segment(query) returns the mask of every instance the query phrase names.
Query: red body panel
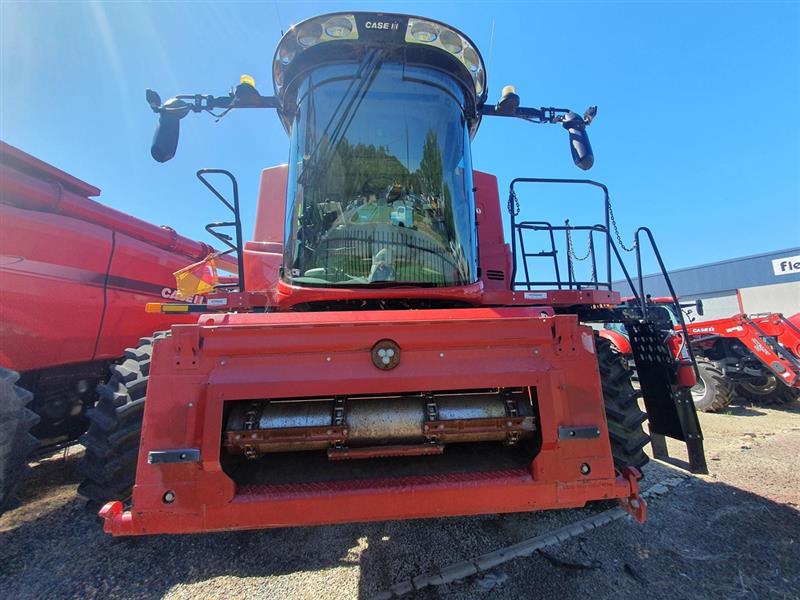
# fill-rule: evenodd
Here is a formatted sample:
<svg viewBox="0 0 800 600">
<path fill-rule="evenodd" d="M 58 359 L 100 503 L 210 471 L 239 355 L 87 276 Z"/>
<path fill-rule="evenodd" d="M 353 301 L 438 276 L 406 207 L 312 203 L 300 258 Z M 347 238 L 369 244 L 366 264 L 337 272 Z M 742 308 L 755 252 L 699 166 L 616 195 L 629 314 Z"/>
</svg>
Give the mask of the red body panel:
<svg viewBox="0 0 800 600">
<path fill-rule="evenodd" d="M 599 336 L 610 341 L 619 352 L 626 355 L 632 354 L 632 349 L 629 341 L 627 337 L 616 331 L 607 329 L 602 329 L 598 331 Z"/>
<path fill-rule="evenodd" d="M 90 200 L 87 195 L 98 195 L 100 190 L 0 141 L 0 231 L 0 365 L 20 372 L 119 356 L 124 348 L 156 330 L 167 328 L 174 322 L 190 322 L 194 318 L 144 313 L 144 303 L 168 298 L 174 287 L 173 272 L 194 261 L 204 258 L 212 248 L 179 235 L 173 230 L 155 226 Z"/>
<path fill-rule="evenodd" d="M 615 473 L 611 456 L 596 361 L 592 330 L 578 324 L 574 316 L 539 317 L 539 308 L 480 308 L 452 310 L 382 311 L 202 315 L 199 324 L 174 326 L 172 337 L 157 342 L 154 352 L 132 510 L 125 514 L 113 503 L 105 508 L 106 530 L 117 535 L 168 533 L 518 511 L 582 506 L 589 499 L 632 497 L 638 492 L 634 481 Z M 304 397 L 426 390 L 504 387 L 535 387 L 542 448 L 527 468 L 423 477 L 384 478 L 330 483 L 236 485 L 220 466 L 224 403 L 236 400 Z M 402 350 L 401 363 L 391 371 L 379 370 L 372 364 L 370 350 L 379 339 L 394 339 Z M 148 464 L 148 451 L 175 448 L 200 448 L 200 463 Z M 558 426 L 589 426 L 598 428 L 599 436 L 589 439 L 558 439 Z M 166 491 L 175 492 L 175 500 L 168 507 L 163 500 Z M 583 463 L 591 465 L 591 473 L 581 475 Z"/>
<path fill-rule="evenodd" d="M 452 288 L 342 289 L 309 288 L 289 285 L 280 281 L 279 272 L 282 260 L 288 166 L 280 165 L 262 171 L 253 241 L 246 243 L 244 254 L 245 276 L 249 290 L 267 292 L 271 304 L 284 311 L 302 303 L 344 300 L 394 299 L 430 299 L 461 302 L 477 305 L 506 305 L 571 306 L 579 304 L 618 304 L 620 300 L 619 292 L 603 290 L 566 290 L 510 291 L 512 263 L 510 247 L 504 240 L 501 208 L 496 177 L 488 173 L 473 171 L 479 244 L 480 278 L 474 285 Z"/>
<path fill-rule="evenodd" d="M 0 364 L 18 371 L 92 360 L 103 314 L 103 286 L 112 244 L 112 232 L 101 227 L 59 215 L 24 210 L 0 203 L 0 290 Z"/>
</svg>

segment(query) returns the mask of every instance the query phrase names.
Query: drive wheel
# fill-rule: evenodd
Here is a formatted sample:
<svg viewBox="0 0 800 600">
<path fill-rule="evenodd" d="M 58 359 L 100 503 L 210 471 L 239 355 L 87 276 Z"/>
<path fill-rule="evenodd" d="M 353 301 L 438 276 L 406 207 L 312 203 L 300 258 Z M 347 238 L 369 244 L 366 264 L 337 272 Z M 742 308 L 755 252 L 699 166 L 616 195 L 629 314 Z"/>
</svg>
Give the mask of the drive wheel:
<svg viewBox="0 0 800 600">
<path fill-rule="evenodd" d="M 89 506 L 95 508 L 113 500 L 120 500 L 129 505 L 135 478 L 147 385 L 154 341 L 168 336 L 168 332 L 156 332 L 153 337 L 141 338 L 137 347 L 125 349 L 122 361 L 110 367 L 110 379 L 97 387 L 99 399 L 95 407 L 86 414 L 91 424 L 80 440 L 87 450 L 78 468 L 85 478 L 77 491 L 89 500 Z"/>
<path fill-rule="evenodd" d="M 696 385 L 691 388 L 691 394 L 696 410 L 704 412 L 717 412 L 727 407 L 730 403 L 734 394 L 734 385 L 725 375 L 715 362 L 705 357 L 697 356 L 696 361 L 700 377 Z"/>
<path fill-rule="evenodd" d="M 800 398 L 800 389 L 787 386 L 773 374 L 748 381 L 743 381 L 737 384 L 736 389 L 737 393 L 745 399 L 764 404 L 780 404 L 790 402 Z"/>
<path fill-rule="evenodd" d="M 28 469 L 27 461 L 30 454 L 40 443 L 30 432 L 31 428 L 39 421 L 39 416 L 26 407 L 34 397 L 32 393 L 16 385 L 20 375 L 16 372 L 0 367 L 0 515 L 17 504 L 16 488 Z"/>
<path fill-rule="evenodd" d="M 639 394 L 633 387 L 631 381 L 631 372 L 623 356 L 619 354 L 608 340 L 595 336 L 597 354 L 612 452 L 615 468 L 621 471 L 626 467 L 634 467 L 641 469 L 649 460 L 643 449 L 651 440 L 642 427 L 648 416 L 640 409 L 637 401 Z"/>
</svg>

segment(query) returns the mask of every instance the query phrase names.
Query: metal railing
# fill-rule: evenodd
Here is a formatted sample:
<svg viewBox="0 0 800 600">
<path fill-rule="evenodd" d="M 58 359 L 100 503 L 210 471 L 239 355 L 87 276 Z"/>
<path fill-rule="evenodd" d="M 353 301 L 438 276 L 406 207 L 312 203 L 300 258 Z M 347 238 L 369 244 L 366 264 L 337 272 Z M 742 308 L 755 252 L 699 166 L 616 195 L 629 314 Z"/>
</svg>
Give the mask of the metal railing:
<svg viewBox="0 0 800 600">
<path fill-rule="evenodd" d="M 676 316 L 679 321 L 689 355 L 694 364 L 694 355 L 678 298 L 652 233 L 648 227 L 640 227 L 635 231 L 633 248 L 629 249 L 625 247 L 619 235 L 610 202 L 608 188 L 603 184 L 592 180 L 539 178 L 515 178 L 510 185 L 508 207 L 511 222 L 512 244 L 512 289 L 553 286 L 560 290 L 601 289 L 612 290 L 612 254 L 616 260 L 633 294 L 632 304 L 638 308 L 642 320 L 648 320 L 648 297 L 645 293 L 642 266 L 642 234 L 646 237 L 673 301 Z M 514 186 L 520 183 L 567 184 L 590 185 L 603 190 L 604 225 L 573 226 L 567 220 L 563 226 L 555 226 L 545 221 L 525 221 L 517 223 L 516 218 L 519 213 L 519 203 Z M 576 280 L 574 266 L 575 255 L 571 237 L 574 231 L 588 231 L 589 243 L 586 255 L 579 260 L 590 260 L 592 274 L 589 280 Z M 531 279 L 528 262 L 529 258 L 553 258 L 555 281 Z M 547 232 L 551 249 L 536 253 L 527 252 L 524 241 L 525 231 Z M 636 284 L 631 276 L 611 234 L 612 225 L 621 247 L 634 253 L 636 265 Z M 561 276 L 556 245 L 556 232 L 563 232 L 565 237 L 567 273 L 566 282 Z M 595 234 L 599 234 L 604 238 L 601 243 L 605 248 L 605 279 L 598 276 Z M 517 281 L 518 244 L 526 281 Z"/>
<path fill-rule="evenodd" d="M 604 184 L 592 180 L 578 179 L 534 178 L 515 178 L 510 185 L 508 208 L 511 220 L 512 244 L 512 288 L 525 287 L 530 290 L 534 286 L 554 286 L 558 289 L 582 289 L 587 287 L 595 289 L 611 289 L 611 251 L 612 241 L 610 236 L 611 212 L 608 189 Z M 524 221 L 517 224 L 516 219 L 519 212 L 519 202 L 514 187 L 521 183 L 587 185 L 602 189 L 604 196 L 604 225 L 574 226 L 567 220 L 563 226 L 556 226 L 544 221 Z M 588 231 L 589 247 L 586 258 L 591 261 L 592 273 L 589 280 L 578 280 L 575 276 L 575 256 L 572 243 L 572 234 L 577 231 Z M 552 258 L 554 267 L 555 281 L 549 280 L 536 281 L 531 279 L 529 263 L 530 258 Z M 548 232 L 551 249 L 540 252 L 527 252 L 524 239 L 525 232 Z M 555 232 L 564 232 L 564 238 L 567 250 L 567 281 L 563 280 L 560 272 Z M 594 236 L 598 233 L 604 236 L 605 256 L 605 278 L 600 278 L 597 267 L 596 246 Z M 521 252 L 525 281 L 517 281 L 517 249 L 518 245 Z"/>
</svg>

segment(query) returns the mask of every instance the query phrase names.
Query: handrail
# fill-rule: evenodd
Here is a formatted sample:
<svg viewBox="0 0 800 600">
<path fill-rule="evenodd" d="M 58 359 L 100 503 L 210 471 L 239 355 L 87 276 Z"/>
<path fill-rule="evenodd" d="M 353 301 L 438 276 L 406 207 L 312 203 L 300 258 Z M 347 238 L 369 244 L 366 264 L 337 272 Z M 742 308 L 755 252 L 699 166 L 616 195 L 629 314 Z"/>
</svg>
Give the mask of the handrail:
<svg viewBox="0 0 800 600">
<path fill-rule="evenodd" d="M 611 243 L 610 230 L 611 224 L 610 211 L 611 213 L 608 188 L 603 184 L 594 180 L 563 178 L 526 178 L 520 177 L 512 180 L 509 187 L 509 195 L 508 208 L 511 222 L 512 242 L 512 266 L 511 283 L 513 288 L 516 277 L 517 266 L 516 261 L 516 238 L 514 234 L 516 226 L 516 213 L 514 209 L 517 199 L 514 186 L 519 183 L 577 184 L 593 186 L 602 189 L 604 196 L 604 214 L 606 241 L 606 273 L 609 290 L 611 281 Z"/>
<path fill-rule="evenodd" d="M 245 280 L 243 258 L 243 250 L 242 227 L 240 214 L 238 184 L 234 175 L 229 170 L 213 168 L 205 168 L 197 171 L 196 176 L 217 198 L 221 202 L 234 214 L 234 221 L 210 222 L 204 229 L 231 249 L 228 251 L 235 251 L 237 256 L 238 288 L 240 292 L 245 292 Z M 226 176 L 231 181 L 233 198 L 231 203 L 207 180 L 206 175 L 219 174 Z M 216 230 L 222 227 L 234 227 L 235 233 L 235 244 L 230 242 L 232 237 Z"/>
<path fill-rule="evenodd" d="M 605 287 L 611 290 L 612 280 L 611 270 L 612 252 L 616 259 L 634 296 L 633 304 L 638 306 L 642 319 L 647 319 L 648 311 L 648 301 L 644 289 L 644 276 L 642 268 L 642 235 L 646 236 L 675 306 L 675 312 L 685 340 L 689 339 L 688 330 L 672 283 L 651 230 L 646 227 L 641 227 L 636 230 L 634 237 L 637 283 L 635 284 L 611 235 L 611 211 L 608 188 L 603 184 L 592 180 L 578 179 L 530 178 L 516 178 L 510 183 L 508 205 L 512 235 L 512 263 L 511 288 L 515 290 L 517 269 L 517 235 L 522 249 L 522 257 L 526 280 L 518 285 L 525 285 L 530 289 L 532 285 L 557 285 L 560 290 L 563 284 L 558 268 L 557 251 L 555 244 L 554 231 L 565 231 L 567 248 L 568 287 L 595 286 L 595 288 Z M 514 186 L 519 183 L 543 183 L 591 185 L 600 188 L 604 194 L 604 209 L 605 225 L 579 226 L 570 225 L 568 219 L 563 226 L 556 226 L 544 221 L 523 221 L 517 224 L 516 217 L 520 209 Z M 552 251 L 555 261 L 556 281 L 531 281 L 528 269 L 528 257 L 536 255 L 525 252 L 522 232 L 527 231 L 547 231 L 550 236 Z M 575 281 L 571 252 L 571 231 L 589 231 L 589 251 L 593 266 L 593 282 Z M 603 233 L 606 239 L 606 281 L 600 282 L 596 272 L 596 262 L 593 236 L 594 232 Z M 695 357 L 691 345 L 686 342 L 686 347 L 697 372 Z"/>
<path fill-rule="evenodd" d="M 679 321 L 684 339 L 684 345 L 687 349 L 694 368 L 695 373 L 699 381 L 700 376 L 692 346 L 689 342 L 689 336 L 688 331 L 678 299 L 667 270 L 664 264 L 651 230 L 646 227 L 640 227 L 636 230 L 634 238 L 635 242 L 637 270 L 639 289 L 639 296 L 638 300 L 642 311 L 642 318 L 646 320 L 647 314 L 647 303 L 644 291 L 643 274 L 641 260 L 641 250 L 640 235 L 643 231 L 647 236 L 650 246 L 657 261 L 663 277 L 669 291 L 672 302 L 675 307 L 675 313 Z"/>
</svg>

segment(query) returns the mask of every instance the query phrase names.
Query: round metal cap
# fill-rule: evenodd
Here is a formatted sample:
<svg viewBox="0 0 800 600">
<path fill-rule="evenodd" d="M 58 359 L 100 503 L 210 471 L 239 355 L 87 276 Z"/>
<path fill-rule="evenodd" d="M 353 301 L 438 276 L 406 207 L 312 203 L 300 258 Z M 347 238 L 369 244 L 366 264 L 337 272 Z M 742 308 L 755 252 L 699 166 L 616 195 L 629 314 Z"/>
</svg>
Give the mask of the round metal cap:
<svg viewBox="0 0 800 600">
<path fill-rule="evenodd" d="M 373 347 L 371 351 L 372 361 L 375 366 L 382 370 L 390 370 L 394 368 L 399 364 L 400 358 L 400 348 L 396 342 L 388 339 L 384 339 L 377 342 Z"/>
</svg>

